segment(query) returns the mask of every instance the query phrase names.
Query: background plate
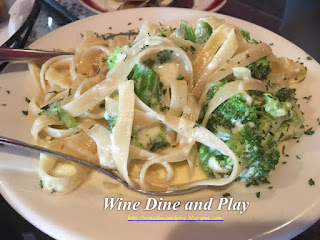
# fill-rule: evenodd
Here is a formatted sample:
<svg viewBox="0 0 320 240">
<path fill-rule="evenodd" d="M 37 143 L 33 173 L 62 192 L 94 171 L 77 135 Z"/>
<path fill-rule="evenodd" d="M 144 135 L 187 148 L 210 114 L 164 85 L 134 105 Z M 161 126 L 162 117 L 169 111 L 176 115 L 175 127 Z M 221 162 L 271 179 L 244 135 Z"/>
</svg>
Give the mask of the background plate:
<svg viewBox="0 0 320 240">
<path fill-rule="evenodd" d="M 108 235 L 120 239 L 129 238 L 176 239 L 194 239 L 199 237 L 233 239 L 236 235 L 238 240 L 256 237 L 277 239 L 293 237 L 304 230 L 319 218 L 320 214 L 319 198 L 320 194 L 320 163 L 318 159 L 320 152 L 319 143 L 320 137 L 317 119 L 320 115 L 319 101 L 320 81 L 316 81 L 320 73 L 319 64 L 313 60 L 308 61 L 306 53 L 293 44 L 279 36 L 263 28 L 241 20 L 218 14 L 214 14 L 230 23 L 235 24 L 249 31 L 255 39 L 271 43 L 274 53 L 278 56 L 287 56 L 295 60 L 303 61 L 308 69 L 307 79 L 298 86 L 298 98 L 306 118 L 306 123 L 316 131 L 313 136 L 303 136 L 298 144 L 286 143 L 286 153 L 290 157 L 281 157 L 280 162 L 286 161 L 287 164 L 279 164 L 270 176 L 271 184 L 247 187 L 236 183 L 220 188 L 213 188 L 197 193 L 174 197 L 163 197 L 164 201 L 181 201 L 181 209 L 177 211 L 143 211 L 148 196 L 131 192 L 112 182 L 105 177 L 93 172 L 84 184 L 73 192 L 64 196 L 52 195 L 40 190 L 37 170 L 38 156 L 7 147 L 1 146 L 0 159 L 0 192 L 11 206 L 26 219 L 41 230 L 55 238 L 62 239 L 105 239 Z M 177 26 L 182 18 L 194 23 L 197 19 L 212 13 L 186 9 L 160 8 L 142 8 L 99 15 L 78 21 L 54 31 L 35 42 L 31 47 L 51 50 L 55 48 L 67 49 L 76 47 L 81 41 L 80 33 L 91 30 L 101 33 L 109 32 L 111 26 L 114 33 L 140 27 L 144 20 Z M 30 132 L 31 122 L 21 111 L 27 109 L 26 97 L 30 98 L 36 95 L 36 88 L 25 64 L 11 64 L 0 77 L 0 135 L 31 142 Z M 127 222 L 129 216 L 186 216 L 191 215 L 200 217 L 209 216 L 225 217 L 223 222 Z M 127 201 L 141 201 L 141 211 L 130 211 L 104 210 L 104 198 L 121 197 Z M 220 211 L 216 210 L 220 198 L 224 192 L 230 193 L 234 201 L 250 201 L 250 206 L 242 216 L 238 211 L 224 209 Z M 207 201 L 210 197 L 214 198 L 212 209 L 208 211 L 186 211 L 182 208 L 187 201 Z M 307 182 L 311 177 L 317 183 L 312 188 Z M 302 97 L 313 95 L 309 102 Z M 260 198 L 256 198 L 256 192 L 262 193 Z M 302 158 L 297 160 L 296 155 Z M 267 188 L 273 186 L 272 190 Z"/>
<path fill-rule="evenodd" d="M 83 6 L 96 13 L 104 13 L 110 11 L 115 11 L 121 3 L 111 0 L 79 0 L 79 1 Z M 227 1 L 228 0 L 196 0 L 194 1 L 195 3 L 193 9 L 200 10 L 211 11 L 215 12 L 219 10 Z"/>
</svg>

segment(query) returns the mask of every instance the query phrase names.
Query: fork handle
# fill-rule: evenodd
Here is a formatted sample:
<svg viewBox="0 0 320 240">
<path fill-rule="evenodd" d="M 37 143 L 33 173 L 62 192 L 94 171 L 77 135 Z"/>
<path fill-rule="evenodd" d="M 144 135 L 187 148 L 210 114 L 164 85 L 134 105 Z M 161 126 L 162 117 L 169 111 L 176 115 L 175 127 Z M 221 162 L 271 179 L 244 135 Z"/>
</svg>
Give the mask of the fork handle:
<svg viewBox="0 0 320 240">
<path fill-rule="evenodd" d="M 8 145 L 9 146 L 18 147 L 24 149 L 46 154 L 65 159 L 76 163 L 81 164 L 106 175 L 115 180 L 123 184 L 123 185 L 127 185 L 126 183 L 111 170 L 110 170 L 103 168 L 96 164 L 80 158 L 66 154 L 59 152 L 46 148 L 35 145 L 30 144 L 18 140 L 0 136 L 0 144 Z"/>
<path fill-rule="evenodd" d="M 39 50 L 25 49 L 5 48 L 0 48 L 0 61 L 4 61 L 23 60 L 28 60 L 38 58 L 49 58 L 60 55 L 69 55 L 74 53 L 59 52 L 49 51 Z"/>
</svg>

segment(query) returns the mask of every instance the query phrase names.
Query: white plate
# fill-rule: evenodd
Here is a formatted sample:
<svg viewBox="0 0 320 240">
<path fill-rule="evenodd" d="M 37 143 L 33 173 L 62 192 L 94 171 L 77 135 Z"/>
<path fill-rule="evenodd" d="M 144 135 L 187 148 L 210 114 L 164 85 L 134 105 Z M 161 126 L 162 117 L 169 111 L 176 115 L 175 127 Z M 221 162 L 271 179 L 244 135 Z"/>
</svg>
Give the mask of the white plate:
<svg viewBox="0 0 320 240">
<path fill-rule="evenodd" d="M 298 97 L 306 118 L 306 124 L 313 126 L 316 133 L 312 136 L 303 136 L 298 144 L 287 144 L 286 151 L 291 157 L 281 157 L 280 161 L 287 161 L 286 165 L 280 163 L 270 175 L 272 190 L 268 189 L 268 185 L 252 186 L 248 188 L 234 183 L 227 187 L 212 189 L 183 196 L 171 197 L 164 197 L 164 201 L 182 201 L 180 211 L 143 211 L 148 196 L 132 192 L 110 183 L 106 177 L 95 173 L 90 176 L 87 182 L 75 191 L 65 196 L 52 195 L 40 190 L 37 172 L 38 156 L 2 146 L 0 154 L 0 187 L 1 193 L 14 209 L 35 226 L 51 236 L 61 239 L 105 239 L 112 236 L 118 239 L 146 238 L 155 239 L 194 239 L 200 237 L 205 238 L 242 239 L 261 235 L 265 238 L 277 239 L 293 237 L 304 230 L 318 219 L 320 215 L 319 198 L 320 194 L 319 129 L 316 119 L 320 117 L 319 96 L 320 82 L 318 80 L 320 73 L 319 65 L 315 60 L 307 61 L 305 52 L 281 37 L 263 28 L 241 20 L 218 14 L 214 15 L 250 31 L 253 38 L 273 44 L 272 48 L 277 56 L 287 56 L 295 60 L 299 57 L 308 68 L 308 77 L 298 88 Z M 64 49 L 73 48 L 81 42 L 80 33 L 86 30 L 93 30 L 100 33 L 108 32 L 111 25 L 113 33 L 140 27 L 142 23 L 141 19 L 177 26 L 182 18 L 194 23 L 197 19 L 212 13 L 185 9 L 168 9 L 150 8 L 148 9 L 136 9 L 99 15 L 78 21 L 54 31 L 35 42 L 31 47 L 47 49 L 60 48 Z M 21 111 L 27 109 L 26 96 L 30 98 L 36 94 L 36 89 L 25 64 L 12 64 L 0 78 L 0 135 L 31 142 L 30 130 L 31 122 Z M 191 215 L 201 217 L 209 216 L 224 217 L 224 222 L 127 222 L 127 216 L 186 216 Z M 128 201 L 141 201 L 141 211 L 130 211 L 104 210 L 104 197 L 120 197 Z M 220 198 L 224 192 L 229 192 L 235 201 L 249 201 L 250 205 L 247 211 L 241 215 L 236 211 L 224 209 L 220 211 L 216 210 Z M 187 201 L 205 201 L 214 196 L 212 211 L 186 211 L 182 208 Z M 311 177 L 317 185 L 311 187 L 307 182 Z M 302 97 L 312 95 L 308 105 Z M 258 199 L 255 194 L 260 191 L 262 196 Z M 302 158 L 297 160 L 296 155 Z"/>
<path fill-rule="evenodd" d="M 103 13 L 110 11 L 114 11 L 119 7 L 120 3 L 115 1 L 116 0 L 79 0 L 80 3 L 85 7 L 94 12 L 98 14 Z M 228 0 L 195 0 L 194 3 L 193 9 L 200 10 L 211 11 L 215 12 L 219 10 L 227 1 Z M 168 0 L 164 0 L 162 4 L 171 2 Z"/>
</svg>

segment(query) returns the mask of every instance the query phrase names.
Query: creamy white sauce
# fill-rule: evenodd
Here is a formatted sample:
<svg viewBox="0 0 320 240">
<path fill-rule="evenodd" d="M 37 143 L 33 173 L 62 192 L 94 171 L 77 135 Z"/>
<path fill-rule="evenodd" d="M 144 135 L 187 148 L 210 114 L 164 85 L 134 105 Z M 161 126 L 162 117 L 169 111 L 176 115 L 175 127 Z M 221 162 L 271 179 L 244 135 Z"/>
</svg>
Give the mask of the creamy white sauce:
<svg viewBox="0 0 320 240">
<path fill-rule="evenodd" d="M 56 165 L 52 170 L 50 174 L 55 177 L 62 177 L 71 176 L 75 174 L 77 170 L 76 169 L 73 165 L 68 163 L 63 163 L 61 162 L 57 164 Z"/>
<path fill-rule="evenodd" d="M 232 68 L 234 76 L 237 78 L 247 80 L 251 78 L 251 73 L 250 69 L 249 69 L 245 67 L 236 67 Z"/>
<path fill-rule="evenodd" d="M 153 69 L 157 74 L 159 76 L 164 88 L 166 88 L 170 86 L 172 81 L 175 81 L 177 78 L 179 74 L 180 64 L 178 63 L 172 62 L 168 62 L 170 63 L 163 63 L 165 64 L 155 66 Z"/>
<path fill-rule="evenodd" d="M 227 169 L 223 169 L 220 165 L 218 161 L 217 161 L 215 157 L 211 157 L 208 162 L 208 166 L 211 170 L 212 169 L 213 172 L 218 173 L 227 173 L 228 171 Z"/>
<path fill-rule="evenodd" d="M 150 143 L 150 139 L 153 140 L 157 138 L 159 133 L 161 130 L 160 126 L 155 126 L 157 127 L 148 128 L 139 130 L 137 134 L 137 138 L 142 145 L 146 146 Z"/>
</svg>

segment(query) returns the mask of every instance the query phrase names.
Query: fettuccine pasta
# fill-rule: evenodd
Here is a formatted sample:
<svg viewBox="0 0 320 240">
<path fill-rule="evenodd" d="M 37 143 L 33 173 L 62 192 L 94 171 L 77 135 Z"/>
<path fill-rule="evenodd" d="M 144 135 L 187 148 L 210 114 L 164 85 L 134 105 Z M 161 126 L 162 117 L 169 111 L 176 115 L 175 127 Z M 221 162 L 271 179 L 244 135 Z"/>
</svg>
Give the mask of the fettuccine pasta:
<svg viewBox="0 0 320 240">
<path fill-rule="evenodd" d="M 32 136 L 38 144 L 98 163 L 104 168 L 115 170 L 131 186 L 138 189 L 158 191 L 183 188 L 198 185 L 224 186 L 237 179 L 251 182 L 266 176 L 268 172 L 259 175 L 255 172 L 269 150 L 262 146 L 270 138 L 269 144 L 294 135 L 279 132 L 283 125 L 293 118 L 301 120 L 301 113 L 294 103 L 276 96 L 280 89 L 289 89 L 290 83 L 301 81 L 305 78 L 306 70 L 302 65 L 285 58 L 276 58 L 268 44 L 261 42 L 253 42 L 236 26 L 226 23 L 221 19 L 210 16 L 199 19 L 195 28 L 185 21 L 176 29 L 145 22 L 136 37 L 117 36 L 111 39 L 107 39 L 101 35 L 91 32 L 84 33 L 82 42 L 72 55 L 59 56 L 48 60 L 29 63 L 29 68 L 39 87 L 41 93 L 30 101 L 29 114 L 34 121 L 31 131 Z M 84 167 L 56 158 L 41 154 L 39 172 L 43 187 L 51 191 L 64 192 L 72 191 L 85 179 L 88 173 Z M 256 77 L 254 67 L 261 68 L 259 61 L 266 61 L 271 69 L 266 73 L 267 79 Z M 262 141 L 257 140 L 252 147 L 243 134 L 245 130 L 252 131 L 259 136 L 265 136 Z M 264 129 L 260 120 L 266 116 L 278 120 L 277 127 Z M 244 150 L 231 144 L 234 136 L 243 137 Z M 239 116 L 227 117 L 233 110 L 242 112 L 242 107 L 246 109 Z M 270 108 L 269 101 L 278 101 L 277 108 Z M 271 164 L 276 165 L 279 156 L 273 155 Z M 252 109 L 261 111 L 253 117 Z M 260 155 L 252 161 L 252 155 Z M 233 101 L 238 101 L 235 106 Z"/>
</svg>

